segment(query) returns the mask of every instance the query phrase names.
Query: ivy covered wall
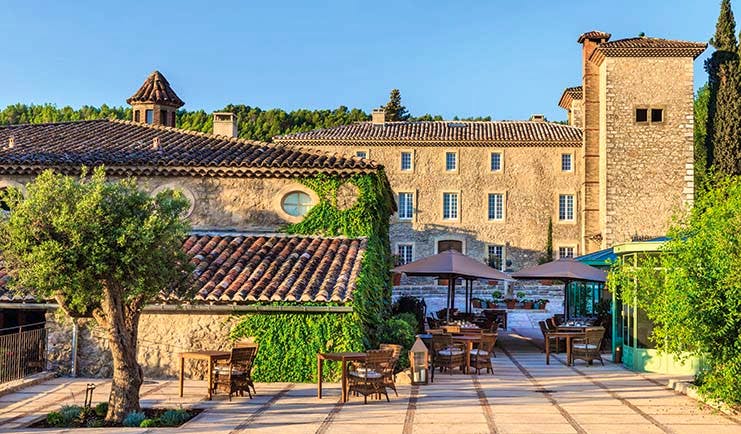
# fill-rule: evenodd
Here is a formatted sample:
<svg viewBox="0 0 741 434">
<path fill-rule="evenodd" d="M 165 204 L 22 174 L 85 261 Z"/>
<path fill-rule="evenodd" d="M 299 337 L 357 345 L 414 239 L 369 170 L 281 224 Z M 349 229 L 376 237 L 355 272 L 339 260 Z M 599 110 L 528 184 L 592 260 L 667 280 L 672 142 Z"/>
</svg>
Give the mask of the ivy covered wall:
<svg viewBox="0 0 741 434">
<path fill-rule="evenodd" d="M 260 346 L 255 364 L 254 377 L 256 381 L 316 382 L 316 353 L 323 352 L 360 351 L 377 345 L 375 335 L 390 310 L 391 286 L 389 271 L 392 267 L 389 242 L 389 218 L 395 209 L 393 195 L 383 170 L 370 174 L 357 174 L 349 178 L 323 175 L 300 180 L 317 194 L 319 201 L 307 214 L 301 222 L 287 226 L 284 231 L 291 234 L 331 236 L 343 236 L 351 238 L 367 237 L 367 247 L 353 297 L 351 313 L 266 313 L 245 315 L 232 330 L 231 338 L 253 337 Z M 331 381 L 339 378 L 339 368 L 328 364 L 324 376 Z"/>
</svg>

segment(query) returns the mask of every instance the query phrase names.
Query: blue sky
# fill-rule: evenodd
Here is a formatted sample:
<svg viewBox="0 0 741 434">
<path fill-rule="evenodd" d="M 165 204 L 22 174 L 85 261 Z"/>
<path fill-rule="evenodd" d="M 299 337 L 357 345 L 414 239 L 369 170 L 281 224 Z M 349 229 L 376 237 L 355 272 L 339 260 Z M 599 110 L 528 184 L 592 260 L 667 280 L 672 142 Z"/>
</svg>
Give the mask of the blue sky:
<svg viewBox="0 0 741 434">
<path fill-rule="evenodd" d="M 416 2 L 330 1 L 153 1 L 38 2 L 28 1 L 5 1 L 0 11 L 0 38 L 3 42 L 0 106 L 19 102 L 64 105 L 122 105 L 154 68 L 163 72 L 190 110 L 212 111 L 230 103 L 282 109 L 358 107 L 367 111 L 386 102 L 390 88 L 400 88 L 404 103 L 413 115 L 428 113 L 446 116 L 491 116 L 496 119 L 522 119 L 539 112 L 554 120 L 566 118 L 556 103 L 564 87 L 580 84 L 580 47 L 575 41 L 582 32 L 597 29 L 612 33 L 614 39 L 640 34 L 705 42 L 712 36 L 720 2 L 712 0 L 544 1 L 420 1 Z M 707 80 L 702 65 L 708 51 L 695 62 L 696 87 Z"/>
</svg>

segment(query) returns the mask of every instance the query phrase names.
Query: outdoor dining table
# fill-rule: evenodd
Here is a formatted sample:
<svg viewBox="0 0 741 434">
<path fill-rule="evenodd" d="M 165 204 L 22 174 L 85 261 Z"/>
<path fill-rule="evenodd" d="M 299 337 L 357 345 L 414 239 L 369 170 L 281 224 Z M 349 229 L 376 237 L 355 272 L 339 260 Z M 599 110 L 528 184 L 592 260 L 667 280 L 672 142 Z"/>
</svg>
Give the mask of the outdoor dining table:
<svg viewBox="0 0 741 434">
<path fill-rule="evenodd" d="M 572 338 L 582 338 L 586 335 L 581 331 L 558 331 L 548 333 L 548 337 L 555 337 L 560 338 L 562 337 L 566 339 L 567 357 L 567 366 L 571 366 L 572 364 L 571 354 L 572 350 L 571 343 Z M 550 346 L 549 339 L 546 339 L 545 345 L 546 359 L 546 364 L 549 365 L 550 357 Z"/>
<path fill-rule="evenodd" d="M 318 380 L 317 389 L 317 398 L 322 399 L 322 378 L 323 364 L 324 360 L 334 361 L 338 361 L 342 362 L 341 382 L 341 402 L 346 403 L 348 395 L 347 388 L 347 362 L 358 361 L 364 361 L 367 357 L 367 353 L 361 352 L 338 352 L 334 353 L 317 353 L 317 376 Z"/>
<path fill-rule="evenodd" d="M 180 364 L 179 375 L 179 396 L 183 397 L 184 362 L 184 359 L 203 360 L 208 362 L 208 400 L 212 400 L 212 392 L 213 376 L 214 362 L 218 360 L 228 360 L 232 356 L 230 352 L 225 351 L 203 350 L 198 351 L 184 352 L 179 353 L 179 360 Z"/>
<path fill-rule="evenodd" d="M 477 335 L 452 335 L 452 341 L 455 342 L 462 343 L 466 345 L 466 358 L 465 373 L 468 373 L 470 369 L 470 358 L 474 343 L 481 343 L 481 334 Z"/>
</svg>

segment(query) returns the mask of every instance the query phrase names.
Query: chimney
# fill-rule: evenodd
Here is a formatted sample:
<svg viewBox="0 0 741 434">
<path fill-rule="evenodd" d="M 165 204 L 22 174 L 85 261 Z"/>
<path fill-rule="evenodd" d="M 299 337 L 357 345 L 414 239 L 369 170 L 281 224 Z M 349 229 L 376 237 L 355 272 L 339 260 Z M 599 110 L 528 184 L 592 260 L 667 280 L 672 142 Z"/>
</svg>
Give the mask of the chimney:
<svg viewBox="0 0 741 434">
<path fill-rule="evenodd" d="M 13 148 L 15 145 L 15 140 L 14 136 L 10 136 L 8 139 L 8 148 Z"/>
<path fill-rule="evenodd" d="M 156 136 L 152 138 L 152 149 L 155 150 L 160 150 L 160 137 Z"/>
<path fill-rule="evenodd" d="M 378 109 L 373 109 L 372 114 L 372 124 L 375 125 L 384 125 L 386 121 L 386 114 L 384 109 L 382 108 L 376 108 Z"/>
<path fill-rule="evenodd" d="M 235 138 L 238 137 L 238 128 L 237 117 L 234 113 L 228 112 L 213 112 L 213 134 Z"/>
<path fill-rule="evenodd" d="M 529 121 L 534 122 L 545 122 L 545 116 L 542 114 L 532 114 L 529 119 Z"/>
</svg>

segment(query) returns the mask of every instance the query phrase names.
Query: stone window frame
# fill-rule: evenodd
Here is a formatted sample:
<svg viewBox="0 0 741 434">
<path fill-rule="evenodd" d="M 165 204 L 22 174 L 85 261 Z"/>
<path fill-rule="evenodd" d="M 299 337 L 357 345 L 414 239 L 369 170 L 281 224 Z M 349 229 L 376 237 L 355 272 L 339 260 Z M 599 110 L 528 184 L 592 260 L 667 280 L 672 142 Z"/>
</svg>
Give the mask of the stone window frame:
<svg viewBox="0 0 741 434">
<path fill-rule="evenodd" d="M 578 198 L 576 192 L 566 192 L 562 191 L 555 194 L 555 218 L 552 220 L 559 224 L 564 224 L 571 225 L 576 224 L 577 220 L 578 208 Z M 565 196 L 573 196 L 572 213 L 572 219 L 566 219 L 562 220 L 560 217 L 560 197 Z"/>
<path fill-rule="evenodd" d="M 187 187 L 176 181 L 171 181 L 169 182 L 165 182 L 157 186 L 152 189 L 150 194 L 153 196 L 166 189 L 177 190 L 181 191 L 185 197 L 189 200 L 190 204 L 188 210 L 184 213 L 184 217 L 187 218 L 191 217 L 195 209 L 196 203 L 196 198 L 192 191 Z"/>
<path fill-rule="evenodd" d="M 661 104 L 657 105 L 644 105 L 635 105 L 633 108 L 633 115 L 632 117 L 634 125 L 646 126 L 647 125 L 664 125 L 667 123 L 666 116 L 666 106 Z M 657 109 L 662 111 L 662 121 L 655 122 L 651 120 L 652 114 L 652 110 Z M 647 110 L 647 121 L 636 121 L 637 114 L 637 110 L 642 109 Z"/>
<path fill-rule="evenodd" d="M 461 190 L 447 190 L 441 191 L 440 196 L 439 196 L 441 200 L 440 205 L 441 214 L 440 215 L 440 221 L 444 223 L 452 223 L 461 222 Z M 456 218 L 445 218 L 445 194 L 455 194 L 457 199 L 456 206 Z"/>
<path fill-rule="evenodd" d="M 305 216 L 293 216 L 287 213 L 283 209 L 283 200 L 286 195 L 295 192 L 302 192 L 308 195 L 312 201 L 312 207 L 319 204 L 320 200 L 316 192 L 302 184 L 296 182 L 292 182 L 279 190 L 274 197 L 272 207 L 276 212 L 280 218 L 290 223 L 297 223 L 302 221 Z"/>
<path fill-rule="evenodd" d="M 578 256 L 578 244 L 574 243 L 559 243 L 558 245 L 557 243 L 555 250 L 557 257 L 556 259 L 561 259 L 565 258 L 561 256 L 561 249 L 572 249 L 572 254 L 571 258 L 574 258 Z"/>
<path fill-rule="evenodd" d="M 405 174 L 415 173 L 415 166 L 416 168 L 415 159 L 416 155 L 414 149 L 399 149 L 399 161 L 398 159 L 399 167 L 399 172 Z M 402 156 L 405 152 L 410 154 L 410 165 L 411 163 L 410 169 L 402 169 Z"/>
<path fill-rule="evenodd" d="M 369 159 L 370 157 L 370 150 L 367 148 L 356 148 L 351 152 L 353 152 L 353 156 L 354 156 L 357 158 L 362 158 Z M 366 156 L 364 157 L 359 157 L 357 154 L 360 152 L 364 152 Z"/>
<path fill-rule="evenodd" d="M 499 190 L 491 190 L 485 192 L 485 221 L 492 223 L 504 223 L 507 218 L 507 206 L 508 196 L 507 191 Z M 502 196 L 502 219 L 493 219 L 489 217 L 489 199 L 491 195 L 495 195 L 497 194 Z"/>
<path fill-rule="evenodd" d="M 438 249 L 438 245 L 440 241 L 457 241 L 461 242 L 461 246 L 462 252 L 460 253 L 467 254 L 468 249 L 466 237 L 462 235 L 458 235 L 451 233 L 448 233 L 434 237 L 433 238 L 433 248 L 434 254 L 442 253 Z"/>
<path fill-rule="evenodd" d="M 559 167 L 559 171 L 562 173 L 572 173 L 575 171 L 574 166 L 575 157 L 574 152 L 561 152 L 560 155 Z M 570 169 L 568 170 L 564 170 L 563 167 L 563 157 L 567 155 L 571 156 L 570 157 Z"/>
<path fill-rule="evenodd" d="M 399 211 L 397 214 L 397 221 L 402 222 L 411 222 L 416 221 L 417 213 L 417 191 L 414 189 L 402 188 L 397 191 L 396 194 L 397 205 L 401 211 L 400 200 L 400 194 L 404 193 L 408 193 L 412 195 L 412 216 L 409 218 L 402 218 Z"/>
<path fill-rule="evenodd" d="M 393 246 L 393 249 L 394 255 L 401 256 L 399 253 L 399 247 L 402 246 L 407 246 L 411 247 L 411 260 L 410 262 L 415 260 L 416 252 L 416 243 L 413 241 L 401 241 L 399 242 L 395 242 Z"/>
<path fill-rule="evenodd" d="M 461 164 L 460 157 L 460 151 L 457 149 L 444 149 L 442 155 L 443 156 L 442 161 L 442 172 L 446 174 L 456 174 L 460 173 L 460 168 Z M 454 170 L 447 170 L 447 157 L 449 153 L 455 154 L 455 158 L 456 166 Z"/>
<path fill-rule="evenodd" d="M 507 267 L 506 263 L 507 255 L 507 247 L 506 243 L 502 244 L 492 243 L 488 243 L 485 245 L 486 259 L 487 265 L 489 264 L 490 252 L 490 248 L 495 247 L 500 247 L 502 252 L 500 260 L 501 260 L 501 268 L 497 268 L 501 271 L 504 271 Z"/>
<path fill-rule="evenodd" d="M 485 156 L 486 156 L 485 167 L 487 167 L 487 173 L 500 174 L 504 173 L 505 167 L 505 149 L 499 149 L 495 148 L 493 149 L 489 149 Z M 499 170 L 491 170 L 491 159 L 492 155 L 498 153 L 500 156 L 500 166 Z"/>
</svg>

